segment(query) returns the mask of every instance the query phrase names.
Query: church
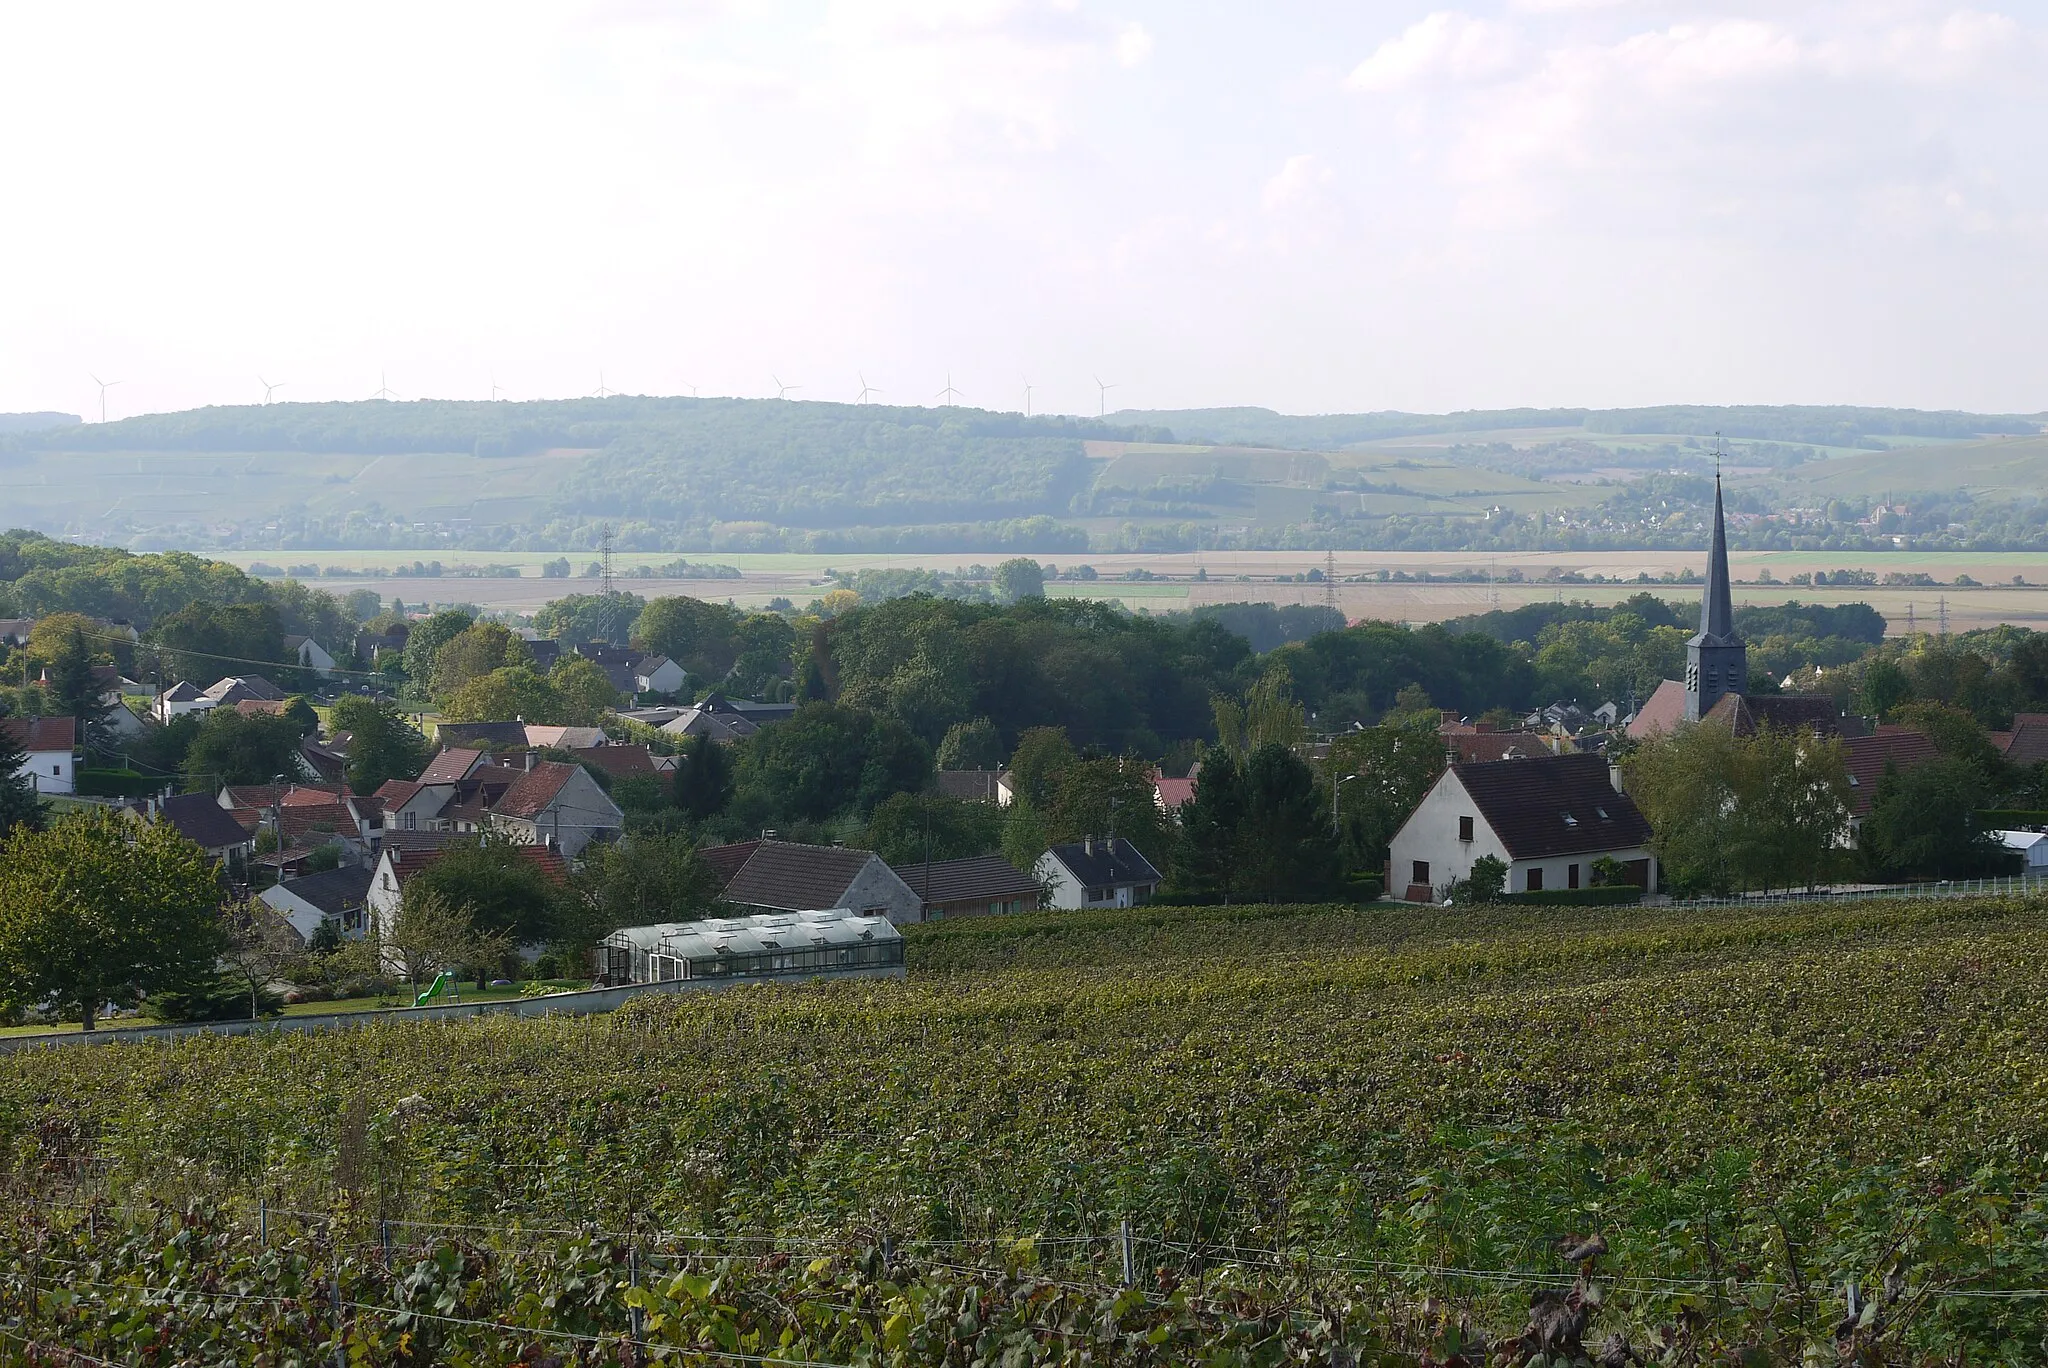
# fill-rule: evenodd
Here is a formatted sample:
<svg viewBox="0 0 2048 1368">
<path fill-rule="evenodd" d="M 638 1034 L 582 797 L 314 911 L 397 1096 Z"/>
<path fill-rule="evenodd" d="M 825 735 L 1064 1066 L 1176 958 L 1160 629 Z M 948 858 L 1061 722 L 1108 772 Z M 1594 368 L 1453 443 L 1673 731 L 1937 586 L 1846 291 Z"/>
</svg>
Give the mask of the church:
<svg viewBox="0 0 2048 1368">
<path fill-rule="evenodd" d="M 1737 735 L 1749 735 L 1765 724 L 1781 730 L 1803 728 L 1821 735 L 1838 735 L 1843 728 L 1835 699 L 1825 694 L 1750 693 L 1746 644 L 1735 632 L 1720 478 L 1717 470 L 1712 535 L 1699 631 L 1688 640 L 1685 680 L 1664 680 L 1627 725 L 1627 734 L 1635 740 L 1670 731 L 1683 721 L 1730 727 Z"/>
</svg>

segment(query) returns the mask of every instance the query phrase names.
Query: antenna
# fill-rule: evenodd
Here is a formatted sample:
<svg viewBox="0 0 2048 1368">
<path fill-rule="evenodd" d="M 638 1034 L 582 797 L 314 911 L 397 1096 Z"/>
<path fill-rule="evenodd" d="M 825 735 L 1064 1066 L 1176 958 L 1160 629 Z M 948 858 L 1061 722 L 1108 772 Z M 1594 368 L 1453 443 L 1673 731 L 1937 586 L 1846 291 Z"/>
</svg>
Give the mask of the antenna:
<svg viewBox="0 0 2048 1368">
<path fill-rule="evenodd" d="M 1948 613 L 1945 594 L 1938 599 L 1938 633 L 1941 639 L 1946 640 L 1949 634 Z"/>
<path fill-rule="evenodd" d="M 613 528 L 609 521 L 601 526 L 601 595 L 608 600 L 614 592 L 612 563 Z"/>
<path fill-rule="evenodd" d="M 953 406 L 960 394 L 951 382 L 950 371 L 947 371 L 947 384 L 935 397 L 946 401 L 945 406 Z"/>
<path fill-rule="evenodd" d="M 1910 637 L 1916 634 L 1917 628 L 1915 617 L 1914 605 L 1910 600 L 1907 605 L 1907 636 Z"/>
<path fill-rule="evenodd" d="M 1094 377 L 1099 390 L 1099 417 L 1106 416 L 1106 393 L 1108 389 L 1119 387 L 1115 384 L 1105 384 L 1098 377 Z"/>
<path fill-rule="evenodd" d="M 868 384 L 865 380 L 864 373 L 857 373 L 861 381 L 861 387 L 856 401 L 858 405 L 867 403 L 869 394 L 878 394 L 884 392 Z"/>
<path fill-rule="evenodd" d="M 104 424 L 107 420 L 106 391 L 124 382 L 118 380 L 111 382 L 102 381 L 94 373 L 91 377 L 100 389 L 100 421 Z"/>
<path fill-rule="evenodd" d="M 1033 387 L 1028 377 L 1024 377 L 1024 416 L 1031 417 L 1032 405 Z"/>
<path fill-rule="evenodd" d="M 601 369 L 600 374 L 600 384 L 590 397 L 602 399 L 616 396 L 618 392 L 609 390 L 605 383 L 605 374 Z"/>
<path fill-rule="evenodd" d="M 787 385 L 780 381 L 778 376 L 770 375 L 776 386 L 778 399 L 786 399 L 788 392 L 802 388 L 802 385 Z"/>
<path fill-rule="evenodd" d="M 380 385 L 370 398 L 388 401 L 397 400 L 400 396 L 390 390 L 385 382 L 385 373 L 380 370 Z"/>
<path fill-rule="evenodd" d="M 1338 604 L 1337 599 L 1335 558 L 1333 549 L 1326 552 L 1324 572 L 1325 578 L 1324 598 L 1326 607 L 1333 611 L 1337 610 Z"/>
<path fill-rule="evenodd" d="M 286 387 L 289 382 L 269 382 L 259 375 L 258 377 L 259 383 L 263 385 L 265 393 L 263 403 L 267 405 L 272 402 L 272 394 L 276 388 Z"/>
<path fill-rule="evenodd" d="M 1495 561 L 1490 558 L 1488 568 L 1488 580 L 1490 604 L 1491 610 L 1497 613 L 1500 609 L 1500 599 L 1497 586 Z"/>
</svg>

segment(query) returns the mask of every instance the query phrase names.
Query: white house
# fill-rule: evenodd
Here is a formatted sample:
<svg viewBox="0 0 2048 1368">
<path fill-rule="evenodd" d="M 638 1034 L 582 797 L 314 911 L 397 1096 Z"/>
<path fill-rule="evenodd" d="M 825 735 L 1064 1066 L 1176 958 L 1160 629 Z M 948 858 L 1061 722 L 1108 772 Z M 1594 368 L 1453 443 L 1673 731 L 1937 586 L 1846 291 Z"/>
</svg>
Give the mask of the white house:
<svg viewBox="0 0 2048 1368">
<path fill-rule="evenodd" d="M 2022 872 L 2030 876 L 2048 875 L 2048 835 L 2037 831 L 2015 830 L 2000 830 L 1993 833 L 2008 849 L 2020 855 L 2023 859 Z"/>
<path fill-rule="evenodd" d="M 158 721 L 166 724 L 174 718 L 191 712 L 204 711 L 216 706 L 216 700 L 208 697 L 189 682 L 181 681 L 160 692 L 156 699 L 153 710 Z"/>
<path fill-rule="evenodd" d="M 1047 906 L 1066 909 L 1089 907 L 1131 907 L 1147 901 L 1156 892 L 1162 876 L 1144 855 L 1125 838 L 1090 838 L 1079 842 L 1053 846 L 1040 856 L 1033 869 L 1033 876 L 1051 892 Z"/>
<path fill-rule="evenodd" d="M 307 943 L 324 923 L 331 923 L 344 939 L 360 939 L 366 934 L 368 922 L 367 903 L 373 872 L 363 867 L 343 867 L 280 882 L 260 894 L 262 900 L 280 914 Z"/>
<path fill-rule="evenodd" d="M 1657 886 L 1655 858 L 1649 848 L 1651 829 L 1633 802 L 1617 786 L 1604 757 L 1575 753 L 1450 765 L 1391 840 L 1387 889 L 1411 901 L 1437 901 L 1452 883 L 1469 877 L 1474 861 L 1490 855 L 1509 865 L 1506 892 L 1516 893 L 1591 887 L 1593 862 L 1607 856 L 1627 868 L 1627 881 L 1651 891 Z"/>
<path fill-rule="evenodd" d="M 15 776 L 29 778 L 37 792 L 43 794 L 72 794 L 75 790 L 75 752 L 77 744 L 76 718 L 66 717 L 0 718 L 0 729 L 5 729 L 24 752 L 24 760 Z"/>
<path fill-rule="evenodd" d="M 682 690 L 687 682 L 686 672 L 670 658 L 658 655 L 649 655 L 636 658 L 630 666 L 635 691 L 639 693 L 674 694 Z"/>
<path fill-rule="evenodd" d="M 298 635 L 287 635 L 282 638 L 282 644 L 286 653 L 296 658 L 298 664 L 323 678 L 329 677 L 336 666 L 335 658 L 322 647 L 320 643 L 310 637 Z"/>
<path fill-rule="evenodd" d="M 582 765 L 553 762 L 531 763 L 487 810 L 492 827 L 527 845 L 552 847 L 569 859 L 575 859 L 593 840 L 620 835 L 624 827 L 624 813 Z"/>
</svg>

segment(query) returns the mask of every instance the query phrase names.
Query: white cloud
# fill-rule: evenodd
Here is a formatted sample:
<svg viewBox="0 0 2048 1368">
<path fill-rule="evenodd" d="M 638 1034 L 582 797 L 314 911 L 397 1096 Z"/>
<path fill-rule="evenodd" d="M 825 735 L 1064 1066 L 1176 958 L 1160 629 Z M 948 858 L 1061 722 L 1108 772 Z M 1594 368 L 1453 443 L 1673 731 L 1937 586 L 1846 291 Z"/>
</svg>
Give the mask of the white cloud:
<svg viewBox="0 0 2048 1368">
<path fill-rule="evenodd" d="M 1335 179 L 1333 171 L 1314 154 L 1304 153 L 1288 157 L 1280 170 L 1265 183 L 1261 198 L 1262 207 L 1267 214 L 1283 214 L 1315 206 Z"/>
<path fill-rule="evenodd" d="M 1482 79 L 1507 71 L 1515 56 L 1513 33 L 1501 23 L 1441 10 L 1413 23 L 1397 37 L 1385 41 L 1351 73 L 1348 83 L 1353 89 L 1376 93 L 1391 92 L 1431 80 L 1465 81 Z"/>
<path fill-rule="evenodd" d="M 1153 37 L 1140 23 L 1128 23 L 1118 33 L 1115 43 L 1115 52 L 1119 65 L 1129 68 L 1143 64 L 1151 55 L 1153 48 Z"/>
</svg>

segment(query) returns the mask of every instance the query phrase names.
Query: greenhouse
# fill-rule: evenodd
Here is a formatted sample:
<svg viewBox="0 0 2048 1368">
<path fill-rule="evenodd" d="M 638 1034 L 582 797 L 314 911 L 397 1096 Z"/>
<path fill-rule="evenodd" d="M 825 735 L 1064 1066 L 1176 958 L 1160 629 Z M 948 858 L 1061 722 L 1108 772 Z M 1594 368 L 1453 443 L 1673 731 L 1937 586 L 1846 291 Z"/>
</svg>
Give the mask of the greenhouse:
<svg viewBox="0 0 2048 1368">
<path fill-rule="evenodd" d="M 598 966 L 603 982 L 614 985 L 712 979 L 724 980 L 803 976 L 904 976 L 904 948 L 901 935 L 886 917 L 833 909 L 658 924 L 624 929 L 607 936 L 598 949 Z"/>
</svg>

